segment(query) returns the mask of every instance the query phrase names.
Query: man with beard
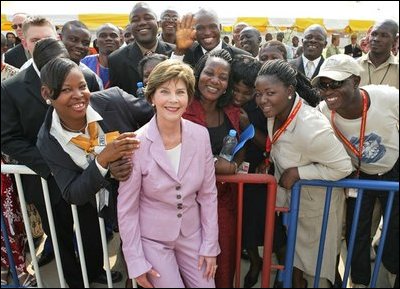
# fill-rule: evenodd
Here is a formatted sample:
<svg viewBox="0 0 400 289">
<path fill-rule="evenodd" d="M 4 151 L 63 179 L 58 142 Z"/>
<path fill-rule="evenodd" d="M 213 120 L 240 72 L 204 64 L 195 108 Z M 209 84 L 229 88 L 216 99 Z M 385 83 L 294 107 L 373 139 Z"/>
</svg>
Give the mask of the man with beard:
<svg viewBox="0 0 400 289">
<path fill-rule="evenodd" d="M 136 94 L 136 86 L 137 82 L 142 80 L 138 68 L 138 64 L 143 57 L 155 53 L 162 54 L 170 56 L 173 50 L 173 45 L 164 42 L 157 39 L 157 34 L 158 28 L 157 21 L 157 17 L 154 11 L 144 2 L 138 2 L 133 8 L 129 16 L 132 32 L 135 38 L 135 43 L 117 50 L 109 56 L 110 86 L 118 86 L 122 89 L 131 94 Z"/>
<path fill-rule="evenodd" d="M 97 31 L 96 35 L 97 39 L 97 43 L 99 50 L 99 54 L 91 55 L 86 56 L 81 62 L 89 67 L 97 76 L 101 78 L 104 88 L 107 89 L 110 84 L 109 78 L 108 57 L 109 55 L 120 47 L 121 43 L 121 39 L 120 35 L 119 30 L 116 26 L 110 23 L 106 23 L 100 27 Z"/>
<path fill-rule="evenodd" d="M 365 55 L 358 59 L 358 62 L 364 70 L 360 73 L 361 81 L 360 85 L 376 84 L 377 85 L 387 85 L 399 88 L 399 64 L 395 57 L 391 52 L 392 48 L 398 39 L 398 24 L 392 20 L 385 20 L 374 25 L 369 36 L 369 46 L 370 50 L 367 55 Z"/>
</svg>

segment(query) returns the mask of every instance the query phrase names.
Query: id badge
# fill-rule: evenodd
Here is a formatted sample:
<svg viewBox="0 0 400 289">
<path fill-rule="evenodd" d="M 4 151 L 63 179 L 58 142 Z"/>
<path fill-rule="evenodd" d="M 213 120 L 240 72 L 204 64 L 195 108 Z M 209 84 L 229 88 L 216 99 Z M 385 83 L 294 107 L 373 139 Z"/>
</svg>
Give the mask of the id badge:
<svg viewBox="0 0 400 289">
<path fill-rule="evenodd" d="M 358 194 L 358 189 L 353 188 L 349 188 L 347 192 L 347 196 L 353 198 L 357 198 Z"/>
</svg>

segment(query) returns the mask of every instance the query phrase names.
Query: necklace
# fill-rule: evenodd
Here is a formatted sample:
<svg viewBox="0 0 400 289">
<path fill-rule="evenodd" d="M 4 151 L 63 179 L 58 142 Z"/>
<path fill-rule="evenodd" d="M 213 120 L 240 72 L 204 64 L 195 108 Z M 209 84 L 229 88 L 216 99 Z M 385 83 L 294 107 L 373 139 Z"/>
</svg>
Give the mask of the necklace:
<svg viewBox="0 0 400 289">
<path fill-rule="evenodd" d="M 389 64 L 383 76 L 383 77 L 380 82 L 379 85 L 382 84 L 389 70 L 391 64 L 389 62 Z M 370 63 L 368 63 L 368 70 L 369 80 L 369 84 L 372 84 L 371 77 L 370 67 Z"/>
<path fill-rule="evenodd" d="M 86 120 L 84 126 L 80 129 L 78 130 L 72 129 L 65 125 L 65 124 L 60 118 L 60 123 L 62 127 L 66 130 L 70 132 L 76 133 L 80 133 L 86 128 L 87 124 Z"/>
</svg>

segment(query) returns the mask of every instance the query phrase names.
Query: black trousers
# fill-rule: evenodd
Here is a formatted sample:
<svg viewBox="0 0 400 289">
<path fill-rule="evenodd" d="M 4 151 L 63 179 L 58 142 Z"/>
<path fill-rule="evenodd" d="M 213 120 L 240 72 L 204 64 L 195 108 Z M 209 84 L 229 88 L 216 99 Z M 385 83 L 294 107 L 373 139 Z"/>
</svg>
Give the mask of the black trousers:
<svg viewBox="0 0 400 289">
<path fill-rule="evenodd" d="M 74 235 L 73 230 L 73 220 L 72 216 L 71 205 L 61 198 L 56 204 L 52 204 L 52 209 L 55 224 L 64 276 L 67 283 L 70 288 L 83 288 L 84 286 L 80 264 L 76 257 L 73 242 Z M 82 206 L 78 206 L 78 214 L 80 222 L 80 226 L 89 281 L 95 279 L 103 271 L 103 255 L 97 210 L 91 204 L 86 204 Z M 42 216 L 47 216 L 44 203 L 44 198 L 36 198 L 34 203 L 37 208 L 42 218 L 43 228 L 46 234 L 50 237 L 50 230 L 48 220 Z M 49 181 L 49 190 L 51 195 L 52 189 Z"/>
</svg>

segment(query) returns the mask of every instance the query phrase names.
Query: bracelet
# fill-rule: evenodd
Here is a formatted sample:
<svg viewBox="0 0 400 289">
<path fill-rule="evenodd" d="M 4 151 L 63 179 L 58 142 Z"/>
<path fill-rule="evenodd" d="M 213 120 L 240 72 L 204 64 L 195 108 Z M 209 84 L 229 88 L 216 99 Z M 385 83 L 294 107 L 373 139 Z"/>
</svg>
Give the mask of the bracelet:
<svg viewBox="0 0 400 289">
<path fill-rule="evenodd" d="M 214 162 L 214 166 L 218 161 L 218 157 L 214 156 L 213 160 Z"/>
<path fill-rule="evenodd" d="M 236 162 L 235 161 L 230 161 L 232 162 L 230 163 L 234 165 L 235 169 L 234 173 L 236 174 L 238 170 L 238 166 Z"/>
</svg>

